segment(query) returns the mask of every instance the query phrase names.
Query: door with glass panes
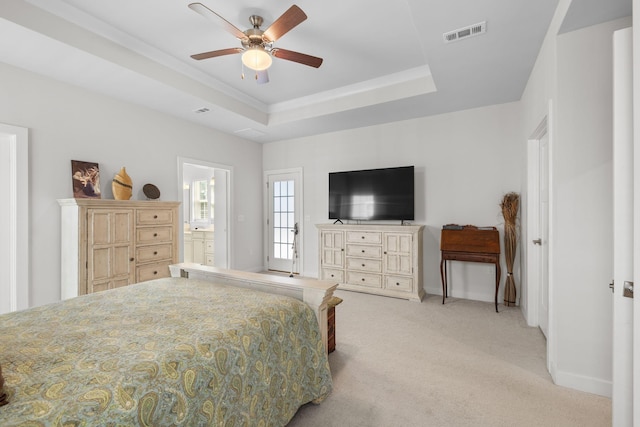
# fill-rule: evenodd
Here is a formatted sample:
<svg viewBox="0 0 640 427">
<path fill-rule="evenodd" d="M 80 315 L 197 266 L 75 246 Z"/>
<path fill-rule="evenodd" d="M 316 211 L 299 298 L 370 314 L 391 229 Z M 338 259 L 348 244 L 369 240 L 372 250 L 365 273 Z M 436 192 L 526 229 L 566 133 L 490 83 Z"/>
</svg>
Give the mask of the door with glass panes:
<svg viewBox="0 0 640 427">
<path fill-rule="evenodd" d="M 267 244 L 268 248 L 267 255 L 267 266 L 269 270 L 288 272 L 292 274 L 300 273 L 301 255 L 301 225 L 300 220 L 302 195 L 301 172 L 296 170 L 283 172 L 267 172 L 267 210 L 268 214 L 267 221 Z"/>
</svg>

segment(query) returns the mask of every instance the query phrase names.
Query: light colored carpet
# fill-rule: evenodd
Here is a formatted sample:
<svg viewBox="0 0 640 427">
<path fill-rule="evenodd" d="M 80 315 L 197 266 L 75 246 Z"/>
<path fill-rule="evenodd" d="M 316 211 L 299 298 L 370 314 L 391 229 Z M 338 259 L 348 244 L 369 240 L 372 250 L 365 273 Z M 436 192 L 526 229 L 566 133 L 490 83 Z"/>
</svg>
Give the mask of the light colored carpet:
<svg viewBox="0 0 640 427">
<path fill-rule="evenodd" d="M 440 296 L 429 295 L 420 303 L 339 290 L 336 294 L 344 300 L 336 309 L 336 350 L 329 357 L 334 383 L 333 393 L 320 405 L 309 404 L 302 407 L 290 422 L 288 427 L 310 427 L 475 426 L 611 426 L 611 399 L 556 386 L 552 382 L 545 363 L 546 342 L 539 329 L 527 327 L 518 307 L 499 306 L 500 313 L 496 314 L 492 303 L 488 303 L 450 298 L 442 305 Z"/>
</svg>

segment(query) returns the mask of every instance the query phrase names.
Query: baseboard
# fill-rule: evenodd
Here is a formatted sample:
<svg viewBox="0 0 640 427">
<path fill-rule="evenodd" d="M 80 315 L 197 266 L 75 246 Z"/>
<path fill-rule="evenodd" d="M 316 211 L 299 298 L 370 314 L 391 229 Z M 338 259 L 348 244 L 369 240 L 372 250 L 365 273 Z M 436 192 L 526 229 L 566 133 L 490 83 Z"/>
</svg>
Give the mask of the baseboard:
<svg viewBox="0 0 640 427">
<path fill-rule="evenodd" d="M 556 385 L 573 389 L 610 398 L 612 397 L 612 382 L 592 377 L 589 377 L 554 369 L 554 375 L 551 376 L 555 379 Z"/>
<path fill-rule="evenodd" d="M 529 316 L 529 313 L 527 309 L 526 304 L 524 305 L 520 305 L 519 302 L 519 298 L 518 300 L 518 304 L 520 307 L 524 318 L 527 323 L 528 326 L 533 327 L 538 326 L 536 325 L 531 324 Z"/>
<path fill-rule="evenodd" d="M 265 269 L 261 267 L 247 267 L 242 269 L 244 271 L 259 273 L 263 271 L 265 271 Z M 232 269 L 236 269 L 237 271 L 237 267 Z"/>
<path fill-rule="evenodd" d="M 482 292 L 462 291 L 457 290 L 455 291 L 449 291 L 449 297 L 465 299 L 487 302 L 494 302 L 494 294 L 490 294 Z M 442 296 L 442 287 L 424 287 L 425 293 L 432 295 L 437 295 Z M 498 302 L 501 303 L 504 302 L 500 300 L 500 294 Z"/>
</svg>

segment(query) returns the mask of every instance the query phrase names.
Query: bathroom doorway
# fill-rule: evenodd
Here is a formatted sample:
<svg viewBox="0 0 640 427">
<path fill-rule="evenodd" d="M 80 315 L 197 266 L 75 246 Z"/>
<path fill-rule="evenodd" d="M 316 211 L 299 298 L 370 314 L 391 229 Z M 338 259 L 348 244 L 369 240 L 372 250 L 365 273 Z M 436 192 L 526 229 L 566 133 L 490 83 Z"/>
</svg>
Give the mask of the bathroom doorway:
<svg viewBox="0 0 640 427">
<path fill-rule="evenodd" d="M 29 194 L 28 129 L 0 123 L 0 199 L 4 201 L 0 207 L 0 297 L 0 314 L 28 308 L 29 303 Z"/>
<path fill-rule="evenodd" d="M 181 213 L 182 223 L 183 261 L 223 268 L 231 268 L 230 245 L 231 237 L 230 219 L 232 167 L 194 159 L 179 158 L 179 171 L 182 205 Z"/>
</svg>

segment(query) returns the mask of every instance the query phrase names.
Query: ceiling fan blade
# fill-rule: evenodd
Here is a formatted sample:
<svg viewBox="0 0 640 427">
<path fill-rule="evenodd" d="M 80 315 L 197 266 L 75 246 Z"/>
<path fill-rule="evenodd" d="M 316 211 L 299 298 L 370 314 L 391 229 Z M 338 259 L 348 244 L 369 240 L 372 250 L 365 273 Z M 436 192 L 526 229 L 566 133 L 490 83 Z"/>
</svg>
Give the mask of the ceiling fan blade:
<svg viewBox="0 0 640 427">
<path fill-rule="evenodd" d="M 188 7 L 199 14 L 215 23 L 217 25 L 221 25 L 223 29 L 230 33 L 234 36 L 239 39 L 245 39 L 246 35 L 242 31 L 222 17 L 204 5 L 200 3 L 192 3 L 188 5 Z"/>
<path fill-rule="evenodd" d="M 265 30 L 263 35 L 272 42 L 278 39 L 302 22 L 307 19 L 307 15 L 297 6 L 293 5 Z"/>
<path fill-rule="evenodd" d="M 267 70 L 265 69 L 266 70 L 262 70 L 256 71 L 256 80 L 258 84 L 264 84 L 269 82 L 269 78 Z"/>
<path fill-rule="evenodd" d="M 278 48 L 272 50 L 272 55 L 278 58 L 287 60 L 299 63 L 305 65 L 317 68 L 319 68 L 324 60 L 321 58 L 285 49 Z"/>
<path fill-rule="evenodd" d="M 196 60 L 201 60 L 221 56 L 239 53 L 244 50 L 241 48 L 228 48 L 226 49 L 218 50 L 201 53 L 199 54 L 191 55 L 192 58 Z"/>
</svg>

